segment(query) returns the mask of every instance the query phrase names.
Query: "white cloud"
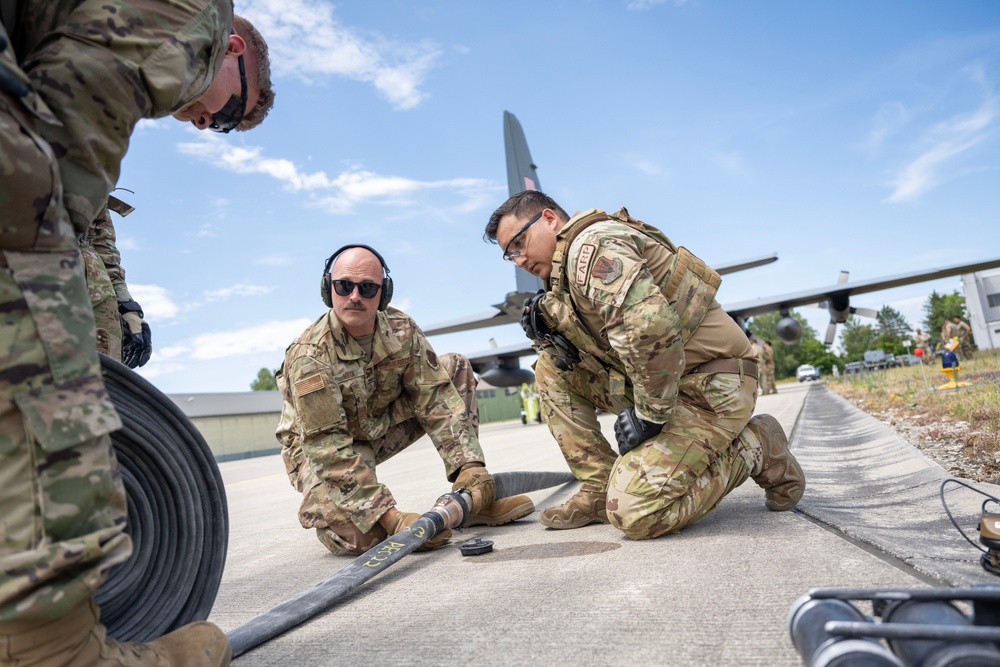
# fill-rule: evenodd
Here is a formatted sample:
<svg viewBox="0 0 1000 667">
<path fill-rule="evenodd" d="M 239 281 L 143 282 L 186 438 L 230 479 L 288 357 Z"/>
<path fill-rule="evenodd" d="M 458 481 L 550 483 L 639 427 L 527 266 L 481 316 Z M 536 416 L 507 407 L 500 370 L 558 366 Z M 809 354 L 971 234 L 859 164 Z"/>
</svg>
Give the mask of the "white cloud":
<svg viewBox="0 0 1000 667">
<path fill-rule="evenodd" d="M 880 106 L 874 117 L 868 138 L 868 144 L 870 148 L 877 149 L 909 119 L 909 112 L 903 105 L 897 102 L 891 102 Z"/>
<path fill-rule="evenodd" d="M 945 166 L 957 157 L 986 140 L 993 128 L 999 111 L 997 97 L 989 96 L 979 108 L 970 113 L 959 114 L 930 128 L 924 135 L 922 143 L 928 146 L 923 152 L 902 169 L 894 181 L 894 191 L 884 200 L 893 203 L 903 202 L 915 199 L 936 187 L 947 178 L 942 173 Z"/>
<path fill-rule="evenodd" d="M 226 299 L 236 296 L 251 296 L 259 294 L 265 294 L 273 290 L 269 287 L 254 285 L 238 284 L 230 287 L 213 290 L 206 290 L 205 294 L 207 301 L 214 301 Z"/>
<path fill-rule="evenodd" d="M 135 301 L 142 306 L 145 319 L 154 320 L 170 319 L 176 317 L 180 309 L 171 299 L 167 290 L 157 285 L 129 284 L 129 290 Z"/>
<path fill-rule="evenodd" d="M 294 76 L 308 83 L 319 77 L 340 76 L 371 84 L 398 110 L 416 107 L 426 96 L 420 89 L 441 53 L 441 48 L 432 42 L 404 43 L 393 41 L 377 34 L 362 35 L 359 31 L 344 26 L 334 15 L 334 5 L 318 0 L 248 0 L 239 7 L 239 14 L 249 19 L 267 39 L 275 77 Z"/>
<path fill-rule="evenodd" d="M 291 321 L 273 321 L 236 330 L 202 334 L 195 337 L 185 348 L 191 351 L 189 358 L 199 360 L 216 359 L 235 356 L 243 356 L 262 352 L 283 351 L 312 321 L 308 319 L 302 318 Z"/>
<path fill-rule="evenodd" d="M 482 189 L 492 187 L 489 181 L 482 179 L 460 178 L 437 181 L 420 181 L 398 176 L 385 176 L 354 166 L 331 179 L 324 171 L 305 173 L 287 159 L 264 157 L 262 148 L 233 145 L 210 133 L 199 133 L 196 141 L 182 143 L 177 146 L 180 152 L 239 174 L 262 174 L 270 176 L 284 184 L 286 190 L 316 193 L 311 204 L 337 214 L 350 213 L 356 204 L 367 201 L 378 201 L 382 203 L 400 205 L 408 203 L 411 196 L 421 191 L 441 189 L 453 189 L 466 198 L 472 197 L 478 202 L 483 200 Z"/>
</svg>

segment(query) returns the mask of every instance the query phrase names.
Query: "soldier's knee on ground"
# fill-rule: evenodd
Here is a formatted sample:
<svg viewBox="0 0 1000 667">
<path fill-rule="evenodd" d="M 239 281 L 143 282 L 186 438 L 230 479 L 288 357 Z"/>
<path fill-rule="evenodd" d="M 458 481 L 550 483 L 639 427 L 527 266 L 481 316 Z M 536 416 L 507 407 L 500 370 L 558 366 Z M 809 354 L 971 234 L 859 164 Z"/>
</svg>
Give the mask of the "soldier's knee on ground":
<svg viewBox="0 0 1000 667">
<path fill-rule="evenodd" d="M 387 538 L 389 534 L 377 523 L 369 533 L 362 533 L 352 522 L 328 527 L 315 528 L 319 540 L 331 553 L 355 556 L 361 555 Z"/>
<path fill-rule="evenodd" d="M 609 523 L 631 539 L 637 540 L 654 538 L 678 531 L 688 524 L 687 513 L 680 511 L 684 498 L 677 499 L 668 503 L 667 499 L 636 496 L 609 488 L 607 499 L 607 515 Z"/>
</svg>

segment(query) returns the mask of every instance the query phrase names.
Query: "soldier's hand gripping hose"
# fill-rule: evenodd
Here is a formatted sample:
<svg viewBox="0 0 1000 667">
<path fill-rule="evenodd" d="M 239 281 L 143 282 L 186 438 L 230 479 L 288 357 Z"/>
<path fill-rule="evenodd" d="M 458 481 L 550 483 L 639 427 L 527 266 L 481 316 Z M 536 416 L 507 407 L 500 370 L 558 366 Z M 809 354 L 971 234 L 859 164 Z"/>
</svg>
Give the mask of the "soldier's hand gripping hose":
<svg viewBox="0 0 1000 667">
<path fill-rule="evenodd" d="M 649 439 L 660 433 L 664 424 L 644 420 L 636 414 L 634 407 L 630 407 L 619 413 L 614 426 L 614 430 L 619 451 L 622 456 Z"/>
<path fill-rule="evenodd" d="M 453 491 L 457 493 L 467 491 L 470 496 L 469 516 L 480 515 L 485 508 L 490 506 L 496 498 L 496 488 L 494 479 L 481 463 L 470 463 L 462 467 L 453 485 Z"/>
</svg>

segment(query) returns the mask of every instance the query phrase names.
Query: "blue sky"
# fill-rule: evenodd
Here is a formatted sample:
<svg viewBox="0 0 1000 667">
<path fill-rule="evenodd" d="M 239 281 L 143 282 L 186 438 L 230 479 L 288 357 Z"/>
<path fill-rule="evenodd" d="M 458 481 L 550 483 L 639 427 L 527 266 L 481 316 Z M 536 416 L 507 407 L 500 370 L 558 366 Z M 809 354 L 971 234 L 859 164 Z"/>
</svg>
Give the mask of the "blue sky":
<svg viewBox="0 0 1000 667">
<path fill-rule="evenodd" d="M 504 109 L 518 115 L 545 190 L 568 210 L 625 207 L 712 264 L 778 252 L 778 263 L 725 277 L 718 299 L 724 304 L 833 284 L 842 269 L 861 280 L 1000 255 L 1000 4 L 993 2 L 770 2 L 621 0 L 528 2 L 237 0 L 236 11 L 252 19 L 270 43 L 277 104 L 262 127 L 247 133 L 205 134 L 169 118 L 140 123 L 123 164 L 119 194 L 137 208 L 130 217 L 114 219 L 129 285 L 153 329 L 154 357 L 140 372 L 165 392 L 245 391 L 261 367 L 277 368 L 288 343 L 324 310 L 318 291 L 324 260 L 344 243 L 368 243 L 383 252 L 395 282 L 394 302 L 424 326 L 484 310 L 514 287 L 513 269 L 480 237 L 488 216 L 507 196 L 502 127 Z M 877 308 L 889 303 L 918 325 L 927 294 L 961 289 L 957 277 L 854 298 L 853 305 Z M 472 352 L 523 340 L 519 326 L 507 326 L 432 338 L 437 351 Z M 822 336 L 828 320 L 825 310 L 800 309 Z"/>
</svg>

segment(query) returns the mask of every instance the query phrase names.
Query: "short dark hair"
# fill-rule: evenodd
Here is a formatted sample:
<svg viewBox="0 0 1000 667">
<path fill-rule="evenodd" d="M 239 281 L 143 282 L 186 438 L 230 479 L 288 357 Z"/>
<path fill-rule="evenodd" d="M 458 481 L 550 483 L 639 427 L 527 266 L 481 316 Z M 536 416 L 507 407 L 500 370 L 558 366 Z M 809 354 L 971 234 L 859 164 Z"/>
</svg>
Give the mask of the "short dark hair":
<svg viewBox="0 0 1000 667">
<path fill-rule="evenodd" d="M 516 218 L 530 217 L 547 208 L 556 212 L 564 222 L 569 220 L 567 213 L 550 197 L 539 191 L 533 190 L 526 190 L 511 196 L 500 207 L 496 209 L 490 217 L 483 236 L 484 241 L 497 244 L 497 232 L 500 219 L 509 214 L 514 214 Z"/>
<path fill-rule="evenodd" d="M 246 58 L 253 64 L 248 69 L 248 81 L 259 89 L 259 96 L 256 104 L 252 110 L 244 116 L 235 129 L 241 132 L 255 128 L 261 123 L 273 107 L 275 95 L 270 76 L 270 61 L 267 43 L 257 29 L 247 19 L 234 14 L 233 21 L 233 29 L 247 44 Z"/>
</svg>

